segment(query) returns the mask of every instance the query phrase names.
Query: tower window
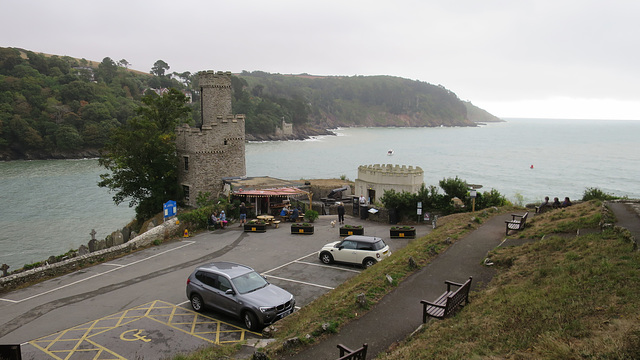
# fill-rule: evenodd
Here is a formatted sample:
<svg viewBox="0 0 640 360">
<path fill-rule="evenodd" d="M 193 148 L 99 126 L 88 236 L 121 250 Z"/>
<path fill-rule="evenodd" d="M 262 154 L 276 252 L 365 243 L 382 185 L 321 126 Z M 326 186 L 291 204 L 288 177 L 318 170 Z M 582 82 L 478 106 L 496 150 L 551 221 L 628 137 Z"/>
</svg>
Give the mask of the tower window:
<svg viewBox="0 0 640 360">
<path fill-rule="evenodd" d="M 187 156 L 185 156 L 183 157 L 184 161 L 184 170 L 187 171 L 189 170 L 189 157 Z"/>
<path fill-rule="evenodd" d="M 190 191 L 190 187 L 187 185 L 183 185 L 183 188 L 184 200 L 189 201 Z"/>
<path fill-rule="evenodd" d="M 228 145 L 228 140 L 225 139 L 224 141 L 224 145 Z"/>
</svg>

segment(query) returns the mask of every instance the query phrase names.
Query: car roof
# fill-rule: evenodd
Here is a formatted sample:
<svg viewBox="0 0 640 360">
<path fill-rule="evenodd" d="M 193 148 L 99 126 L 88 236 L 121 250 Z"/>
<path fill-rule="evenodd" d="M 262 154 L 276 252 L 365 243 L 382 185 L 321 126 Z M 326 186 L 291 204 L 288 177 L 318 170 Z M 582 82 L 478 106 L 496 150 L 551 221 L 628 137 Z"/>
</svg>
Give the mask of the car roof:
<svg viewBox="0 0 640 360">
<path fill-rule="evenodd" d="M 383 239 L 382 238 L 362 235 L 349 235 L 351 236 L 347 236 L 344 240 L 349 240 L 361 242 L 370 243 L 374 243 L 379 241 Z"/>
<path fill-rule="evenodd" d="M 198 267 L 197 270 L 205 270 L 214 271 L 226 274 L 231 278 L 234 278 L 241 275 L 254 271 L 252 268 L 245 265 L 229 262 L 212 262 Z"/>
</svg>

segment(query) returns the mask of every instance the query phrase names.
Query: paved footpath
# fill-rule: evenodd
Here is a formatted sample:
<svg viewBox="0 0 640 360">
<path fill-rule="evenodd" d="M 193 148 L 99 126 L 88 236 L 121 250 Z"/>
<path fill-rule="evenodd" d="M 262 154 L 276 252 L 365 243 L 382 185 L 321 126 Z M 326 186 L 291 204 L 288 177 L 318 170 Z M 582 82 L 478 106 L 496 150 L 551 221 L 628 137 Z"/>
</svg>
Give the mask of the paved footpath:
<svg viewBox="0 0 640 360">
<path fill-rule="evenodd" d="M 385 351 L 395 342 L 403 340 L 422 324 L 422 310 L 421 299 L 434 300 L 446 289 L 443 281 L 448 280 L 462 283 L 472 276 L 472 290 L 476 290 L 488 284 L 494 274 L 493 269 L 481 265 L 488 252 L 503 243 L 505 239 L 505 220 L 510 220 L 512 215 L 506 214 L 490 219 L 474 231 L 458 241 L 428 265 L 414 274 L 398 285 L 397 289 L 387 295 L 371 310 L 360 318 L 349 323 L 337 334 L 331 336 L 294 356 L 281 356 L 282 360 L 300 360 L 304 359 L 323 360 L 335 360 L 340 356 L 336 344 L 342 344 L 352 349 L 357 349 L 364 343 L 369 344 L 367 359 L 374 359 L 378 353 Z M 618 220 L 617 225 L 630 229 L 637 239 L 640 235 L 640 219 L 638 214 L 639 208 L 621 204 L 610 204 Z M 504 245 L 516 244 L 511 240 L 507 240 Z"/>
</svg>

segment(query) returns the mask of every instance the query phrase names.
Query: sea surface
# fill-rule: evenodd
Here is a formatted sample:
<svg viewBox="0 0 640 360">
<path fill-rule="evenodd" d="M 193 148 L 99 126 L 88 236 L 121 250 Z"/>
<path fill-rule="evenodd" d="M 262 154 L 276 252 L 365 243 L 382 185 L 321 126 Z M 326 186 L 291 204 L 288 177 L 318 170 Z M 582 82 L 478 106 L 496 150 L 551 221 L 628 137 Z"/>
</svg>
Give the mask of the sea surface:
<svg viewBox="0 0 640 360">
<path fill-rule="evenodd" d="M 472 184 L 482 185 L 481 192 L 495 189 L 512 201 L 526 203 L 539 202 L 544 196 L 577 199 L 581 198 L 586 188 L 595 187 L 615 195 L 640 199 L 640 121 L 533 119 L 509 119 L 502 123 L 491 123 L 473 128 L 348 128 L 335 130 L 335 136 L 324 136 L 302 141 L 253 142 L 246 145 L 247 176 L 268 176 L 290 180 L 344 177 L 355 181 L 359 165 L 392 164 L 420 167 L 424 170 L 424 180 L 427 185 L 437 185 L 441 179 L 458 177 Z M 97 230 L 96 238 L 101 239 L 133 220 L 134 212 L 126 203 L 115 206 L 107 189 L 97 187 L 100 174 L 106 172 L 95 159 L 0 162 L 0 199 L 4 205 L 0 215 L 0 264 L 7 263 L 14 270 L 26 264 L 45 260 L 51 255 L 59 255 L 89 242 L 91 229 Z M 387 155 L 389 150 L 393 150 L 393 156 Z"/>
</svg>

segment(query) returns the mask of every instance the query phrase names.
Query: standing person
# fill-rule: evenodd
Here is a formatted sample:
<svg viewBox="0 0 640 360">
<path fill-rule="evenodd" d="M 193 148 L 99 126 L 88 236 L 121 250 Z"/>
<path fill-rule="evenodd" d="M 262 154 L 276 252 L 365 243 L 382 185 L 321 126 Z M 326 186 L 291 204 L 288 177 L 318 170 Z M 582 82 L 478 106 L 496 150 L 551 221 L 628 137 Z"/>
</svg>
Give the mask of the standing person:
<svg viewBox="0 0 640 360">
<path fill-rule="evenodd" d="M 247 213 L 247 209 L 244 202 L 241 202 L 239 209 L 240 227 L 241 227 L 246 223 Z"/>
<path fill-rule="evenodd" d="M 345 210 L 343 202 L 339 202 L 338 205 L 337 209 L 338 215 L 338 220 L 339 224 L 344 224 L 344 220 Z"/>
<path fill-rule="evenodd" d="M 364 195 L 361 195 L 359 199 L 360 206 L 365 206 L 366 204 L 366 197 L 365 199 Z"/>
</svg>

